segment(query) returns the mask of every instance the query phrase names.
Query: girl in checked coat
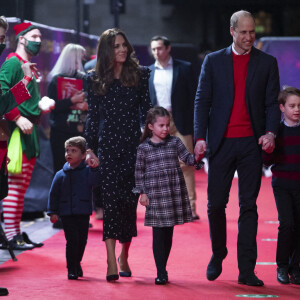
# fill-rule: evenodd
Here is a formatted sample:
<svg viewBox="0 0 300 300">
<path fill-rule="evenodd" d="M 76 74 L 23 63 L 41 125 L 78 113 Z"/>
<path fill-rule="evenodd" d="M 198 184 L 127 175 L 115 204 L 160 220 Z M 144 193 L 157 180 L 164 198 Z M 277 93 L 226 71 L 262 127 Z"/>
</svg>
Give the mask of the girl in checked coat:
<svg viewBox="0 0 300 300">
<path fill-rule="evenodd" d="M 178 137 L 169 135 L 170 117 L 169 112 L 165 109 L 161 107 L 155 107 L 149 110 L 146 121 L 144 133 L 141 139 L 142 143 L 138 146 L 135 174 L 136 186 L 133 192 L 141 194 L 140 201 L 141 205 L 146 206 L 145 221 L 145 226 L 153 226 L 153 252 L 157 270 L 157 277 L 154 284 L 166 284 L 168 281 L 168 274 L 166 270 L 166 266 L 172 244 L 173 230 L 175 225 L 183 224 L 187 222 L 193 222 L 192 214 L 185 182 L 179 163 L 178 157 L 187 165 L 195 165 L 195 160 L 194 155 L 190 154 Z"/>
</svg>

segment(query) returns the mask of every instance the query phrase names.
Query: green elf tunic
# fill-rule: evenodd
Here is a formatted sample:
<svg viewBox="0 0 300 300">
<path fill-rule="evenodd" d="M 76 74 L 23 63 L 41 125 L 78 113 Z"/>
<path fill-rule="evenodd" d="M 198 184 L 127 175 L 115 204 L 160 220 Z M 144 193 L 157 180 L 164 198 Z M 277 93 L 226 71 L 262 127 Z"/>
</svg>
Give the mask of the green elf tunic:
<svg viewBox="0 0 300 300">
<path fill-rule="evenodd" d="M 21 137 L 22 149 L 26 156 L 29 160 L 35 157 L 38 157 L 40 152 L 39 145 L 39 141 L 38 137 L 37 126 L 39 118 L 41 112 L 38 106 L 38 104 L 41 98 L 39 86 L 34 76 L 32 80 L 28 85 L 27 88 L 31 96 L 32 97 L 15 108 L 5 115 L 6 119 L 9 120 L 9 126 L 12 133 L 17 126 L 13 120 L 20 115 L 25 117 L 29 119 L 33 124 L 33 130 L 30 135 L 24 134 L 20 130 Z M 21 68 L 21 64 L 26 62 L 19 55 L 15 53 L 11 53 L 3 64 L 0 70 L 0 81 L 2 92 L 4 93 L 8 91 L 25 76 Z"/>
</svg>

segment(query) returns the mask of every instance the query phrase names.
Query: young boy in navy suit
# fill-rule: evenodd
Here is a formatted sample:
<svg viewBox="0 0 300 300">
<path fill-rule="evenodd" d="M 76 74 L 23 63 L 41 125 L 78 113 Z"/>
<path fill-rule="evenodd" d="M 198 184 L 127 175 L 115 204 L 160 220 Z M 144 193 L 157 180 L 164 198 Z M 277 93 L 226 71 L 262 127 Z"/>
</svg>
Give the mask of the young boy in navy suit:
<svg viewBox="0 0 300 300">
<path fill-rule="evenodd" d="M 68 272 L 68 279 L 73 280 L 83 276 L 83 272 L 81 266 L 81 262 L 87 242 L 90 216 L 93 210 L 92 203 L 92 186 L 97 184 L 98 180 L 98 162 L 94 162 L 92 170 L 85 164 L 86 152 L 86 140 L 80 136 L 68 139 L 65 143 L 65 154 L 66 162 L 62 170 L 58 171 L 54 178 L 50 189 L 48 203 L 48 211 L 47 213 L 50 217 L 51 222 L 55 223 L 60 216 L 62 222 L 66 240 L 66 256 Z"/>
</svg>

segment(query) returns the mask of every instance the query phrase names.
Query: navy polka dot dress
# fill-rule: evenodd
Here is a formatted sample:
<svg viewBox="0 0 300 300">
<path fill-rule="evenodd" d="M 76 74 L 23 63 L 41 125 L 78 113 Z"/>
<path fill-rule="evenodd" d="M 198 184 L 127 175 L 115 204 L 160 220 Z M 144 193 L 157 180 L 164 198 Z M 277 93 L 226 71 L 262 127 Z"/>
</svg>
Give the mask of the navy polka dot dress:
<svg viewBox="0 0 300 300">
<path fill-rule="evenodd" d="M 136 222 L 136 211 L 138 200 L 138 195 L 135 195 L 132 191 L 135 185 L 135 179 L 134 175 L 137 149 L 141 133 L 141 124 L 144 124 L 147 112 L 151 107 L 151 102 L 149 96 L 148 81 L 150 72 L 147 68 L 141 67 L 139 71 L 141 73 L 138 87 L 124 87 L 118 79 L 114 81 L 104 96 L 97 95 L 93 90 L 93 84 L 92 79 L 95 75 L 92 71 L 87 78 L 89 111 L 88 112 L 85 134 L 87 142 L 87 147 L 92 149 L 98 155 L 100 162 L 99 168 L 101 173 L 100 188 L 100 197 L 102 198 L 104 214 L 103 221 L 103 241 L 110 238 L 118 240 L 122 243 L 130 242 L 132 237 L 137 235 Z"/>
</svg>

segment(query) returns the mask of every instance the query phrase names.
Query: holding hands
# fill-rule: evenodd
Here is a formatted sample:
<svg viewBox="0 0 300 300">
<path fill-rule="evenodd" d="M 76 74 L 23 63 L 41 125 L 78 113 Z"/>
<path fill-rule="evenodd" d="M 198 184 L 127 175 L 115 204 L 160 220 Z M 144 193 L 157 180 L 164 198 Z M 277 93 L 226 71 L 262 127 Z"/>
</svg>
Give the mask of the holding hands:
<svg viewBox="0 0 300 300">
<path fill-rule="evenodd" d="M 261 146 L 262 144 L 262 150 L 268 153 L 272 153 L 275 147 L 275 137 L 273 133 L 268 133 L 260 137 L 258 142 Z"/>
<path fill-rule="evenodd" d="M 92 168 L 94 168 L 98 167 L 100 163 L 98 158 L 91 149 L 87 149 L 86 152 L 86 160 L 85 160 L 87 165 Z"/>
<path fill-rule="evenodd" d="M 205 153 L 207 149 L 207 146 L 205 141 L 204 140 L 200 140 L 196 143 L 194 151 L 195 155 L 195 160 L 198 161 L 203 158 Z"/>
</svg>

